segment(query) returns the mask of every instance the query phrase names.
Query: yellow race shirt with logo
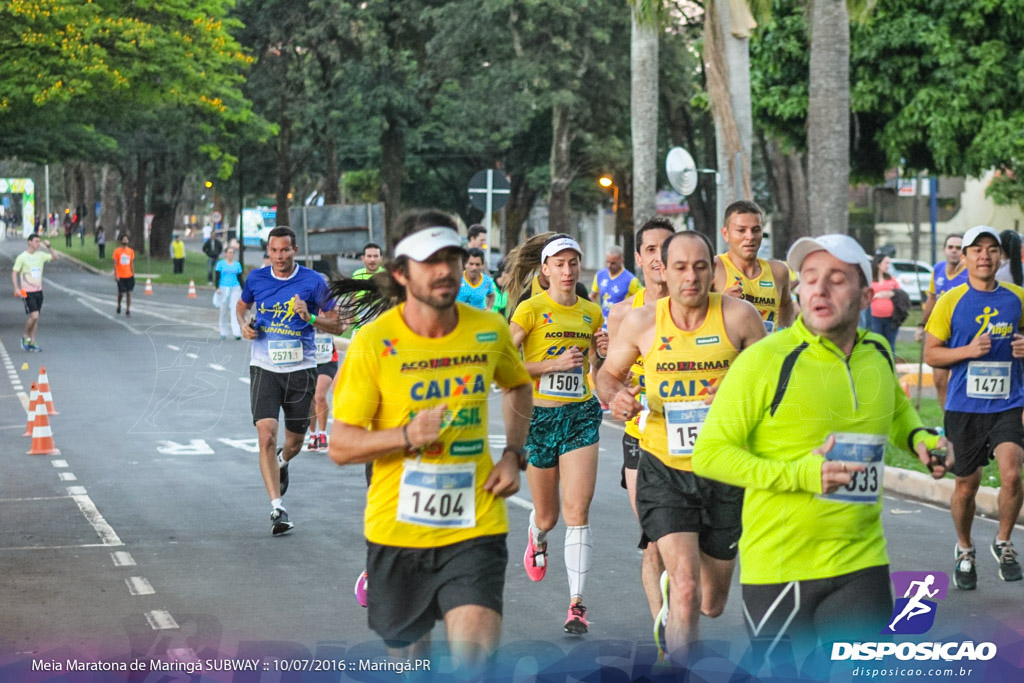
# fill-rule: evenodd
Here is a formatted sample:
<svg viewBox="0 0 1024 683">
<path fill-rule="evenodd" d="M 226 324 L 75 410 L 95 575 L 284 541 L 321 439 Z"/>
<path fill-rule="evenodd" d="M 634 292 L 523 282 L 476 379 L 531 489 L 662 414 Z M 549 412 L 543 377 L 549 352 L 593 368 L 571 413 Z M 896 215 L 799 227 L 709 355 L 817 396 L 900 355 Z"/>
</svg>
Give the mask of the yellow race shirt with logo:
<svg viewBox="0 0 1024 683">
<path fill-rule="evenodd" d="M 546 373 L 534 381 L 533 397 L 567 403 L 587 401 L 592 394 L 586 378 L 589 373 L 589 352 L 592 336 L 603 327 L 603 317 L 599 306 L 591 301 L 578 297 L 574 306 L 564 306 L 555 302 L 545 290 L 518 305 L 511 319 L 527 333 L 523 346 L 523 357 L 526 362 L 541 362 L 554 359 L 572 346 L 577 346 L 583 354 L 584 359 L 583 366 L 573 371 Z"/>
<path fill-rule="evenodd" d="M 641 421 L 647 421 L 643 410 L 625 423 L 625 433 L 636 439 L 641 439 Z M 645 387 L 644 374 L 644 356 L 638 356 L 631 367 L 631 387 L 639 385 Z M 632 309 L 644 307 L 646 288 L 640 288 L 632 300 Z M 641 404 L 646 405 L 645 392 L 643 388 L 636 398 Z"/>
<path fill-rule="evenodd" d="M 739 282 L 742 288 L 743 299 L 751 303 L 760 312 L 765 323 L 766 332 L 770 333 L 774 331 L 777 323 L 780 304 L 780 293 L 775 285 L 773 273 L 768 261 L 758 258 L 757 262 L 761 269 L 760 275 L 752 279 L 746 277 L 732 262 L 728 253 L 718 255 L 726 269 L 728 288 Z"/>
<path fill-rule="evenodd" d="M 458 303 L 459 323 L 453 332 L 441 338 L 425 338 L 410 331 L 402 317 L 403 305 L 397 306 L 362 328 L 349 347 L 338 384 L 346 389 L 335 393 L 333 412 L 336 420 L 373 431 L 399 427 L 409 422 L 416 413 L 445 403 L 447 407 L 438 441 L 415 451 L 398 450 L 374 461 L 365 514 L 365 537 L 371 542 L 384 545 L 420 548 L 438 547 L 482 536 L 508 532 L 505 502 L 482 488 L 493 467 L 487 436 L 488 415 L 487 404 L 492 381 L 507 388 L 531 382 L 502 317 Z"/>
<path fill-rule="evenodd" d="M 692 472 L 691 462 L 694 442 L 710 406 L 703 405 L 710 390 L 718 384 L 739 352 L 727 337 L 722 310 L 722 294 L 711 293 L 706 317 L 701 327 L 694 331 L 680 331 L 671 319 L 668 296 L 657 302 L 655 335 L 651 348 L 643 359 L 647 397 L 650 414 L 641 436 L 641 447 L 662 461 L 666 466 Z"/>
</svg>

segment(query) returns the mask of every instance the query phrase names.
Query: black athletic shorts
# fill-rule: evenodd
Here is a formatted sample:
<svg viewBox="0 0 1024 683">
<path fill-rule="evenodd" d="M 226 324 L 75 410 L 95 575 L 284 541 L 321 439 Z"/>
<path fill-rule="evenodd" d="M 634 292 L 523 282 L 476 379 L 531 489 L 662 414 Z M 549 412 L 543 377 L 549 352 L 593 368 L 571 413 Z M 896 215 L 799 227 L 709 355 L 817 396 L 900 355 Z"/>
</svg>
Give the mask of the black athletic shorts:
<svg viewBox="0 0 1024 683">
<path fill-rule="evenodd" d="M 318 364 L 316 368 L 317 376 L 327 376 L 333 379 L 335 377 L 338 370 L 338 361 L 328 361 L 330 362 Z"/>
<path fill-rule="evenodd" d="M 314 368 L 301 369 L 286 373 L 272 372 L 257 366 L 250 366 L 250 402 L 254 424 L 261 419 L 280 419 L 281 410 L 284 414 L 284 424 L 287 431 L 304 435 L 308 428 L 310 420 L 310 408 L 314 396 L 316 383 L 316 372 Z"/>
<path fill-rule="evenodd" d="M 132 292 L 135 286 L 135 280 L 134 275 L 130 277 L 122 278 L 117 278 L 117 288 L 119 293 Z"/>
<path fill-rule="evenodd" d="M 757 666 L 767 658 L 774 663 L 783 664 L 800 661 L 821 642 L 880 640 L 879 633 L 889 624 L 894 606 L 888 564 L 864 569 L 830 578 L 798 581 L 776 584 L 741 584 L 747 630 Z"/>
<path fill-rule="evenodd" d="M 971 413 L 946 410 L 944 423 L 946 436 L 952 443 L 956 460 L 951 469 L 952 473 L 959 477 L 967 477 L 986 465 L 994 456 L 994 448 L 1000 444 L 1009 442 L 1019 445 L 1024 444 L 1024 426 L 1022 426 L 1022 413 L 1024 409 L 1017 408 L 997 413 Z"/>
<path fill-rule="evenodd" d="M 637 470 L 640 458 L 641 452 L 640 444 L 638 439 L 628 434 L 624 434 L 622 441 L 623 457 L 623 464 L 620 473 L 620 484 L 621 488 L 626 489 L 625 470 Z"/>
<path fill-rule="evenodd" d="M 713 558 L 732 561 L 737 555 L 737 547 L 741 532 L 743 489 L 699 476 L 691 472 L 668 467 L 656 457 L 644 451 L 639 463 L 636 496 L 637 510 L 641 526 L 648 539 L 655 541 L 670 533 L 693 532 L 698 534 L 700 551 Z"/>
<path fill-rule="evenodd" d="M 381 636 L 389 648 L 405 647 L 423 638 L 449 610 L 465 605 L 477 605 L 491 609 L 501 615 L 503 610 L 503 593 L 508 556 L 505 533 L 476 538 L 436 548 L 409 548 L 381 545 L 367 541 L 368 615 L 369 627 Z"/>
<path fill-rule="evenodd" d="M 24 299 L 25 312 L 28 314 L 35 312 L 41 311 L 43 303 L 43 294 L 42 289 L 38 291 L 34 291 L 26 292 Z"/>
</svg>

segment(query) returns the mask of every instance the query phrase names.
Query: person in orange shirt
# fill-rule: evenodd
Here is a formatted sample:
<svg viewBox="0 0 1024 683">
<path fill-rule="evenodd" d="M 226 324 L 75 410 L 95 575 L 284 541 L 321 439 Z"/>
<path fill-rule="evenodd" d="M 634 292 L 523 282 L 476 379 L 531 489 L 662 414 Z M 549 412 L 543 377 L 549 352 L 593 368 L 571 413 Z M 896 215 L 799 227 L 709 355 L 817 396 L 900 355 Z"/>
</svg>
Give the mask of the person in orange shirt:
<svg viewBox="0 0 1024 683">
<path fill-rule="evenodd" d="M 129 246 L 130 242 L 129 234 L 121 234 L 120 239 L 120 246 L 113 252 L 114 270 L 114 277 L 117 284 L 118 295 L 116 312 L 120 315 L 121 309 L 122 296 L 126 297 L 125 312 L 126 317 L 130 317 L 131 293 L 135 287 L 134 266 L 135 251 Z"/>
</svg>

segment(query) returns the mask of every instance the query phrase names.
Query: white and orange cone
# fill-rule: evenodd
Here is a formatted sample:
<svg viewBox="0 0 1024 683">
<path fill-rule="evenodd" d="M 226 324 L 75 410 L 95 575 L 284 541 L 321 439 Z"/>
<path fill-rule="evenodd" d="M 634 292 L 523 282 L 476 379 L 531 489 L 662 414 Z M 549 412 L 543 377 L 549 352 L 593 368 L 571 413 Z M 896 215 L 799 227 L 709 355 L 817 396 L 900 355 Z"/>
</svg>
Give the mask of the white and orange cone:
<svg viewBox="0 0 1024 683">
<path fill-rule="evenodd" d="M 151 278 L 147 278 L 145 285 L 144 295 L 149 296 L 153 295 L 153 290 Z"/>
<path fill-rule="evenodd" d="M 193 298 L 191 299 L 197 298 L 197 294 L 195 285 L 194 280 L 190 279 L 188 293 L 188 298 Z"/>
<path fill-rule="evenodd" d="M 59 455 L 60 451 L 56 448 L 53 437 L 46 410 L 45 403 L 41 400 L 37 400 L 36 405 L 35 420 L 32 433 L 32 443 L 30 449 L 26 454 L 33 455 Z"/>
<path fill-rule="evenodd" d="M 39 376 L 37 380 L 37 386 L 40 398 L 45 404 L 46 410 L 49 415 L 54 415 L 59 414 L 54 405 L 49 385 L 45 367 L 41 366 Z"/>
<path fill-rule="evenodd" d="M 35 422 L 36 403 L 37 403 L 39 396 L 36 383 L 32 383 L 28 408 L 27 413 L 27 422 L 26 431 L 23 436 L 28 437 L 32 436 L 33 427 Z"/>
</svg>

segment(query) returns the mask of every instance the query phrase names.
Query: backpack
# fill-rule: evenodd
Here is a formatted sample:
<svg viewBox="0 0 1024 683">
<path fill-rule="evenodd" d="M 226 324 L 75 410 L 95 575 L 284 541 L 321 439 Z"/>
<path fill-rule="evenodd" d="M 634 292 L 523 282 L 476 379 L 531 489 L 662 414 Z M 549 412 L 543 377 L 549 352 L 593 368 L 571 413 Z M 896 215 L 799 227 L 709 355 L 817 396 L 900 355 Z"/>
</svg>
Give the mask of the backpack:
<svg viewBox="0 0 1024 683">
<path fill-rule="evenodd" d="M 893 295 L 892 299 L 893 307 L 893 313 L 891 317 L 892 321 L 897 325 L 901 325 L 906 320 L 909 315 L 910 309 L 912 304 L 908 294 L 902 289 L 898 288 L 893 290 Z"/>
</svg>

